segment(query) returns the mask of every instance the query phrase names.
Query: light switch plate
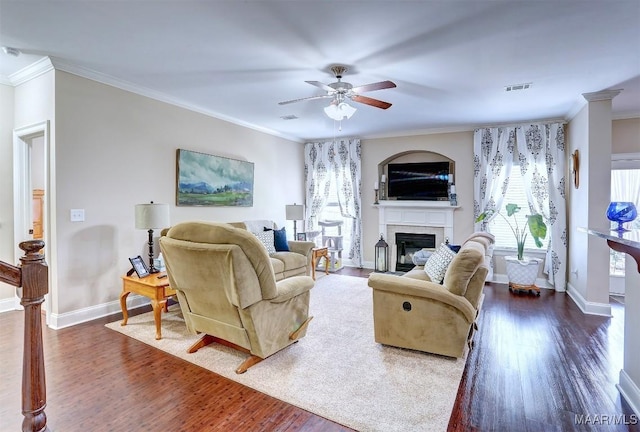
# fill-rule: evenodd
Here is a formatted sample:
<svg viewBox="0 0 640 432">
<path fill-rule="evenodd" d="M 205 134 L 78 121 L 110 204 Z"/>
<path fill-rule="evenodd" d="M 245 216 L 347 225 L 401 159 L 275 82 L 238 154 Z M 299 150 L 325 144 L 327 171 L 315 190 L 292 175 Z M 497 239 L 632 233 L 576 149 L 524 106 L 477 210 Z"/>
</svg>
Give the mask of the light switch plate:
<svg viewBox="0 0 640 432">
<path fill-rule="evenodd" d="M 85 220 L 85 213 L 84 209 L 71 209 L 70 212 L 70 221 L 73 222 L 80 222 Z"/>
</svg>

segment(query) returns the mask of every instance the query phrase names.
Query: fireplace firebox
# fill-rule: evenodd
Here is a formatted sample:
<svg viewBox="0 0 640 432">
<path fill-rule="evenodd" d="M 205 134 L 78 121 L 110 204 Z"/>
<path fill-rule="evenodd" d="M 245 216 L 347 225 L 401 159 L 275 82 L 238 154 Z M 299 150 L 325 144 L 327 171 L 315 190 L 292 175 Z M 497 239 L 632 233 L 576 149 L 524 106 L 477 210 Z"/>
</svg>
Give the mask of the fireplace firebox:
<svg viewBox="0 0 640 432">
<path fill-rule="evenodd" d="M 396 254 L 396 262 L 395 271 L 410 271 L 414 266 L 413 261 L 413 255 L 418 251 L 424 248 L 435 249 L 436 234 L 397 233 L 395 234 Z"/>
</svg>

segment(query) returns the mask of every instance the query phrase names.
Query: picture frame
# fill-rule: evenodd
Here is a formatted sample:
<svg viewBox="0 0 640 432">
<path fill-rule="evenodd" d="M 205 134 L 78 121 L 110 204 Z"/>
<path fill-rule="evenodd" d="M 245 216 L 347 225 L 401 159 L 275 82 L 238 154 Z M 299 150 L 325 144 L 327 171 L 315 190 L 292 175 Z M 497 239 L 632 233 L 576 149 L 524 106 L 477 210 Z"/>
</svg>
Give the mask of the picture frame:
<svg viewBox="0 0 640 432">
<path fill-rule="evenodd" d="M 176 206 L 230 206 L 253 207 L 254 176 L 254 163 L 246 161 L 181 149 L 177 149 L 176 188 Z"/>
<path fill-rule="evenodd" d="M 297 237 L 296 240 L 299 241 L 307 241 L 307 237 L 306 233 L 302 232 L 303 233 L 297 233 Z"/>
<path fill-rule="evenodd" d="M 140 279 L 141 278 L 142 278 L 149 275 L 149 269 L 140 255 L 137 256 L 132 258 L 129 258 L 129 260 L 133 268 L 133 269 Z"/>
</svg>

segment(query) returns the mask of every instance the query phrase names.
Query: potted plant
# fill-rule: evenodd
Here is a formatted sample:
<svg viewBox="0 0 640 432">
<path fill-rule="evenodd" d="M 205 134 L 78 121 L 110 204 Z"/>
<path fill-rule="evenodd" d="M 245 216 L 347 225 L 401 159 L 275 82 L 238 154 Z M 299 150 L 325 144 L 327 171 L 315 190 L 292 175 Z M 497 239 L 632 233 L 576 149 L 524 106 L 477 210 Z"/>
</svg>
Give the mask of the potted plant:
<svg viewBox="0 0 640 432">
<path fill-rule="evenodd" d="M 505 206 L 506 216 L 500 212 L 496 212 L 505 220 L 513 233 L 516 240 L 517 252 L 517 257 L 507 256 L 505 258 L 510 291 L 512 289 L 536 291 L 539 296 L 539 289 L 535 285 L 535 281 L 537 277 L 539 265 L 542 260 L 535 258 L 526 258 L 524 255 L 524 248 L 527 237 L 530 233 L 538 249 L 543 246 L 542 241 L 546 236 L 547 231 L 547 227 L 540 214 L 527 215 L 525 224 L 521 228 L 515 215 L 522 209 L 516 204 L 510 203 Z M 496 213 L 495 210 L 489 210 L 482 213 L 477 217 L 476 222 L 481 222 Z"/>
</svg>

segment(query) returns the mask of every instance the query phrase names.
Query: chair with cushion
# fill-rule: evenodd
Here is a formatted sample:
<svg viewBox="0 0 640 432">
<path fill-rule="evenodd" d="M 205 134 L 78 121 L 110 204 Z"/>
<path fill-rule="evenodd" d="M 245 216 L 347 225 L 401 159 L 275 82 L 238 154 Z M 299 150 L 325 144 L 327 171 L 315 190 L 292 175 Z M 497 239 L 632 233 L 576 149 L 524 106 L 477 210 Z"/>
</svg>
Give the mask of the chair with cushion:
<svg viewBox="0 0 640 432">
<path fill-rule="evenodd" d="M 186 325 L 191 332 L 205 334 L 187 351 L 191 353 L 212 342 L 218 342 L 252 354 L 236 369 L 236 373 L 243 373 L 250 367 L 305 336 L 308 323 L 311 319 L 309 312 L 310 290 L 315 282 L 308 276 L 294 276 L 276 282 L 274 271 L 266 251 L 258 239 L 247 230 L 236 228 L 228 224 L 207 222 L 184 222 L 171 227 L 159 241 L 165 262 L 170 285 L 176 292 Z"/>
<path fill-rule="evenodd" d="M 242 228 L 254 234 L 266 248 L 274 269 L 276 280 L 279 280 L 293 276 L 302 275 L 310 275 L 311 266 L 312 250 L 315 244 L 309 241 L 303 241 L 287 240 L 286 237 L 285 227 L 278 229 L 275 223 L 269 220 L 249 220 L 242 222 L 230 222 L 230 225 L 238 228 Z"/>
<path fill-rule="evenodd" d="M 424 266 L 418 266 L 402 276 L 388 274 L 372 273 L 369 277 L 368 285 L 373 288 L 373 306 L 375 341 L 379 343 L 454 357 L 463 357 L 466 345 L 471 345 L 474 331 L 476 327 L 475 321 L 482 304 L 484 296 L 482 292 L 489 268 L 489 263 L 493 249 L 493 236 L 485 233 L 476 233 L 467 239 L 456 254 L 444 243 L 430 256 Z"/>
</svg>

